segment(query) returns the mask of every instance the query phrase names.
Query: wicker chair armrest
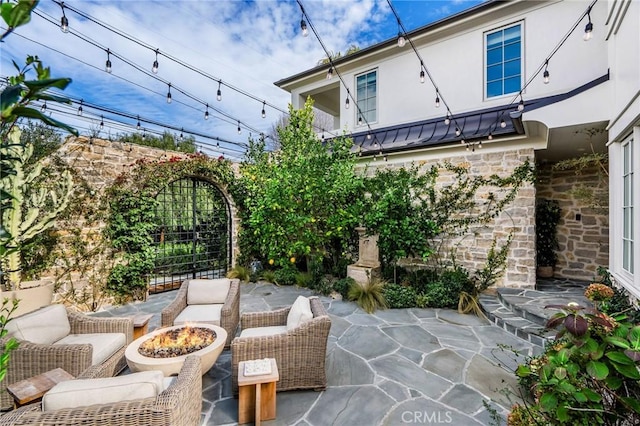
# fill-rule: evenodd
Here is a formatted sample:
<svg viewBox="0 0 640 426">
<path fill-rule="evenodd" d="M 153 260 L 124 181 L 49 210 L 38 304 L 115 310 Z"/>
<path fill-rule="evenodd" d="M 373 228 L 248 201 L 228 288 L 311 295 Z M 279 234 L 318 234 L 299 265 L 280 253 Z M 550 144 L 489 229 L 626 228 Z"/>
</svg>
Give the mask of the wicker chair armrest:
<svg viewBox="0 0 640 426">
<path fill-rule="evenodd" d="M 161 326 L 164 327 L 172 326 L 175 319 L 187 306 L 187 296 L 188 280 L 185 280 L 177 292 L 175 297 L 173 301 L 161 311 Z"/>
<path fill-rule="evenodd" d="M 287 317 L 291 307 L 287 307 L 276 310 L 263 312 L 253 312 L 243 313 L 241 316 L 241 325 L 242 329 L 271 326 L 281 326 L 286 325 Z"/>
<path fill-rule="evenodd" d="M 191 401 L 202 401 L 202 382 L 201 361 L 198 356 L 188 356 L 185 360 L 181 369 L 175 381 L 169 387 L 159 394 L 158 399 L 159 405 L 167 406 L 174 405 L 182 405 L 187 404 Z M 200 414 L 201 406 L 198 412 L 198 418 Z"/>
<path fill-rule="evenodd" d="M 68 311 L 68 316 L 71 327 L 71 334 L 104 333 L 123 333 L 126 337 L 127 344 L 133 341 L 133 318 L 113 318 L 95 317 L 72 311 Z"/>
<path fill-rule="evenodd" d="M 239 312 L 240 292 L 239 287 L 240 283 L 239 279 L 232 279 L 231 282 L 228 294 L 223 305 L 221 315 L 223 316 L 233 314 L 234 311 Z"/>
<path fill-rule="evenodd" d="M 8 367 L 7 374 L 7 383 L 10 383 L 28 378 L 59 367 L 76 377 L 91 366 L 92 360 L 93 347 L 89 344 L 63 344 L 59 345 L 41 344 L 37 344 L 26 341 L 20 341 L 18 348 L 11 353 L 11 360 Z"/>
</svg>

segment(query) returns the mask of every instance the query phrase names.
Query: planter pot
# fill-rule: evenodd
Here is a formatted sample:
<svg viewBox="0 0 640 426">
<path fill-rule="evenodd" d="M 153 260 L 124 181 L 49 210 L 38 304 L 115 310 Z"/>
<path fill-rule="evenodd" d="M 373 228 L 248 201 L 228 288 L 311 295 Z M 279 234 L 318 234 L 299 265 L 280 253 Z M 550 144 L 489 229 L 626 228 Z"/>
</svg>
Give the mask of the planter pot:
<svg viewBox="0 0 640 426">
<path fill-rule="evenodd" d="M 40 308 L 51 304 L 53 297 L 54 284 L 52 280 L 40 280 L 20 283 L 24 288 L 12 291 L 0 292 L 0 300 L 7 298 L 11 300 L 17 299 L 20 301 L 17 310 L 12 314 L 12 318 L 34 311 Z"/>
<path fill-rule="evenodd" d="M 541 278 L 552 278 L 554 274 L 554 268 L 551 266 L 538 266 L 537 269 L 537 276 Z"/>
</svg>

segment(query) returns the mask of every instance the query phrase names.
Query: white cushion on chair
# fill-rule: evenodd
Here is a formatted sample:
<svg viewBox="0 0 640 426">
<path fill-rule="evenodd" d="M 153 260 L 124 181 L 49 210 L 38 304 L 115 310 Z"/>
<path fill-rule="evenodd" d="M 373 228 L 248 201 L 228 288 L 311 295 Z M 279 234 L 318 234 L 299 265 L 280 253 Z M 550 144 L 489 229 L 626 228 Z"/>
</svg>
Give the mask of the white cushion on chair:
<svg viewBox="0 0 640 426">
<path fill-rule="evenodd" d="M 309 299 L 303 296 L 298 296 L 298 297 L 291 307 L 291 308 L 287 317 L 287 323 L 286 327 L 288 331 L 295 328 L 301 324 L 312 319 L 313 317 L 312 311 L 311 311 Z"/>
<path fill-rule="evenodd" d="M 92 365 L 98 365 L 102 363 L 120 349 L 126 346 L 126 337 L 124 333 L 88 333 L 86 334 L 71 334 L 54 343 L 55 345 L 62 344 L 91 344 L 93 348 L 92 357 Z"/>
<path fill-rule="evenodd" d="M 173 323 L 174 326 L 187 324 L 190 323 L 205 323 L 220 326 L 221 312 L 223 304 L 208 304 L 206 305 L 200 304 L 189 305 L 183 310 L 180 313 L 175 319 Z"/>
<path fill-rule="evenodd" d="M 220 279 L 195 279 L 189 280 L 187 292 L 187 305 L 212 304 L 224 304 L 230 288 L 231 280 L 226 278 Z"/>
<path fill-rule="evenodd" d="M 165 389 L 164 382 L 164 374 L 160 371 L 147 371 L 109 378 L 67 380 L 57 384 L 42 397 L 42 411 L 53 411 L 68 408 L 73 408 L 99 404 L 108 404 L 147 398 L 154 398 Z"/>
<path fill-rule="evenodd" d="M 286 326 L 266 326 L 264 327 L 259 327 L 244 329 L 241 332 L 240 337 L 256 337 L 269 336 L 279 334 L 283 334 L 288 331 Z"/>
<path fill-rule="evenodd" d="M 51 344 L 63 338 L 69 334 L 71 329 L 66 310 L 64 306 L 59 304 L 54 304 L 37 310 L 15 318 L 8 322 L 6 328 L 9 334 L 20 340 L 23 340 L 38 344 Z"/>
</svg>

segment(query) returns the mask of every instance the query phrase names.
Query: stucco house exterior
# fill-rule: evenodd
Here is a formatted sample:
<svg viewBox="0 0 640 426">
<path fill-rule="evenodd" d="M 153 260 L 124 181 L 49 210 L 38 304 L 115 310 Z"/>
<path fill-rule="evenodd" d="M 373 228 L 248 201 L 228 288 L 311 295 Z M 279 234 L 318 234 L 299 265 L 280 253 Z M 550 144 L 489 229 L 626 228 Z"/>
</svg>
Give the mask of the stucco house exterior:
<svg viewBox="0 0 640 426">
<path fill-rule="evenodd" d="M 535 198 L 557 199 L 563 209 L 559 229 L 560 252 L 554 276 L 587 280 L 594 277 L 597 266 L 609 266 L 616 279 L 636 295 L 640 295 L 640 250 L 633 243 L 640 240 L 639 188 L 640 150 L 632 146 L 640 131 L 640 58 L 639 51 L 640 5 L 633 1 L 516 0 L 508 1 L 489 0 L 465 11 L 404 34 L 407 41 L 401 48 L 395 37 L 278 81 L 274 84 L 290 93 L 293 108 L 301 108 L 308 96 L 314 99 L 314 106 L 332 116 L 334 128 L 318 130 L 326 137 L 344 132 L 352 136 L 363 161 L 374 167 L 400 167 L 417 162 L 439 162 L 468 163 L 473 174 L 507 173 L 527 158 L 536 163 L 540 177 L 535 185 L 523 189 L 512 207 L 494 222 L 491 229 L 470 244 L 466 243 L 460 254 L 467 267 L 477 267 L 485 260 L 490 240 L 515 230 L 507 271 L 500 285 L 527 288 L 535 287 Z M 553 169 L 555 162 L 591 153 L 606 153 L 608 148 L 611 164 L 575 172 Z M 571 192 L 581 185 L 610 193 L 609 211 L 599 211 Z"/>
</svg>

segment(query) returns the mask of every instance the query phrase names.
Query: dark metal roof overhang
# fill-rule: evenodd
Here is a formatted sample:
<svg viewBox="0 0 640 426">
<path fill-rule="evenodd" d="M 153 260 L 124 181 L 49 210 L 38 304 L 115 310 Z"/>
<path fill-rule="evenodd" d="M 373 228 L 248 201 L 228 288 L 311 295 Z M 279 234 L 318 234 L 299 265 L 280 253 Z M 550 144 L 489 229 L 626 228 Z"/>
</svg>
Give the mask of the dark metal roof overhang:
<svg viewBox="0 0 640 426">
<path fill-rule="evenodd" d="M 496 107 L 454 115 L 449 124 L 445 124 L 444 117 L 391 126 L 373 130 L 354 133 L 349 136 L 353 139 L 355 151 L 360 149 L 363 156 L 401 152 L 460 143 L 463 138 L 466 143 L 472 143 L 482 140 L 486 140 L 490 133 L 495 139 L 524 134 L 521 115 L 515 104 L 509 104 Z M 609 80 L 609 73 L 602 76 L 566 93 L 525 101 L 525 107 L 524 112 L 531 111 L 559 102 L 577 95 Z M 456 127 L 461 130 L 460 135 L 456 135 Z M 500 126 L 502 119 L 506 123 L 505 127 Z"/>
</svg>

